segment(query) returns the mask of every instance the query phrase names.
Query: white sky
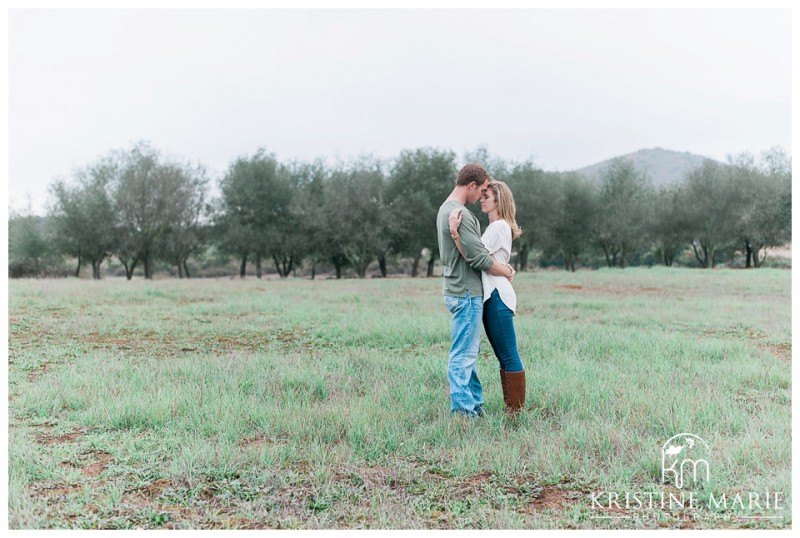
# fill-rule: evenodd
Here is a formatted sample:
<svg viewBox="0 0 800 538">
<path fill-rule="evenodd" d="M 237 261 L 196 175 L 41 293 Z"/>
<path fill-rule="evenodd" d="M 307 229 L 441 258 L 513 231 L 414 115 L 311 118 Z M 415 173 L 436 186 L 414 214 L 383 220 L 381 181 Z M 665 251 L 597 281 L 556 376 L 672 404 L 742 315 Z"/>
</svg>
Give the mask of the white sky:
<svg viewBox="0 0 800 538">
<path fill-rule="evenodd" d="M 721 159 L 744 150 L 759 153 L 775 145 L 791 150 L 791 13 L 788 9 L 512 10 L 42 10 L 8 11 L 9 206 L 42 212 L 49 184 L 110 151 L 146 139 L 171 156 L 205 164 L 215 179 L 223 174 L 231 160 L 264 146 L 280 159 L 349 158 L 366 152 L 387 159 L 406 149 L 430 146 L 455 150 L 458 156 L 483 144 L 500 157 L 517 160 L 529 157 L 548 171 L 578 168 L 618 155 L 656 146 Z"/>
</svg>

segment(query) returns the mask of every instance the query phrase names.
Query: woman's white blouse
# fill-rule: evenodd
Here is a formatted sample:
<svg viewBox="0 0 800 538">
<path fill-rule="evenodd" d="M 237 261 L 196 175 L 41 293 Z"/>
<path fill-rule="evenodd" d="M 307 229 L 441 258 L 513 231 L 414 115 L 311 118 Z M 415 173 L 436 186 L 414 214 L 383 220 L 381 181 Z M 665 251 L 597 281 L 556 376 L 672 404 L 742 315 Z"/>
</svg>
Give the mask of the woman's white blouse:
<svg viewBox="0 0 800 538">
<path fill-rule="evenodd" d="M 481 239 L 493 260 L 501 264 L 507 264 L 511 256 L 512 235 L 510 226 L 504 219 L 498 219 L 487 227 Z M 493 291 L 497 289 L 503 303 L 514 313 L 516 308 L 516 296 L 511 282 L 506 277 L 490 275 L 482 271 L 482 282 L 484 294 L 484 302 L 489 299 Z"/>
</svg>

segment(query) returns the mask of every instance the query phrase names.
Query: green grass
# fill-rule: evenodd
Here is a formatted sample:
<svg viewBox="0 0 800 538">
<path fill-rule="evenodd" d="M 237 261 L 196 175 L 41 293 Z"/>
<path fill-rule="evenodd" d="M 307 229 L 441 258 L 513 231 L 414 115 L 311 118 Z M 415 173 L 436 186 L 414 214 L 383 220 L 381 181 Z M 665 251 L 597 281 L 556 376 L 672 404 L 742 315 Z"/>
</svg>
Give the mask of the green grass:
<svg viewBox="0 0 800 538">
<path fill-rule="evenodd" d="M 528 410 L 516 420 L 505 417 L 496 361 L 484 340 L 479 365 L 490 415 L 474 422 L 449 415 L 446 374 L 450 319 L 440 296 L 441 279 L 305 280 L 10 281 L 9 286 L 9 524 L 11 528 L 519 528 L 791 527 L 791 369 L 790 272 L 770 269 L 710 271 L 660 268 L 519 274 L 515 280 L 519 301 L 516 323 L 520 351 L 528 373 Z M 660 446 L 670 437 L 686 431 L 701 436 L 713 447 L 713 479 L 703 492 L 781 491 L 785 500 L 781 519 L 743 519 L 747 515 L 775 515 L 769 511 L 626 512 L 627 519 L 598 519 L 589 495 L 604 491 L 670 491 L 660 483 Z"/>
</svg>

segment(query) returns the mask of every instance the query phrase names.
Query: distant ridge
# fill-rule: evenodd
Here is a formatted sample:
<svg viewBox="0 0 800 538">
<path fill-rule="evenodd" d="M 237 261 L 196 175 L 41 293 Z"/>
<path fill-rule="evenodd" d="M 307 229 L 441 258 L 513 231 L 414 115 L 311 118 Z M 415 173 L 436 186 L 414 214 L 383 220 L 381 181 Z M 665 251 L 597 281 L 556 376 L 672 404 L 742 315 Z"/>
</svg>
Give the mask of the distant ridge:
<svg viewBox="0 0 800 538">
<path fill-rule="evenodd" d="M 650 149 L 644 149 L 619 157 L 632 161 L 638 170 L 646 171 L 651 182 L 655 186 L 674 184 L 682 180 L 687 172 L 701 165 L 708 158 L 687 152 L 678 152 L 657 147 Z M 578 172 L 591 179 L 599 180 L 603 172 L 609 165 L 613 159 L 609 159 L 577 170 Z"/>
</svg>

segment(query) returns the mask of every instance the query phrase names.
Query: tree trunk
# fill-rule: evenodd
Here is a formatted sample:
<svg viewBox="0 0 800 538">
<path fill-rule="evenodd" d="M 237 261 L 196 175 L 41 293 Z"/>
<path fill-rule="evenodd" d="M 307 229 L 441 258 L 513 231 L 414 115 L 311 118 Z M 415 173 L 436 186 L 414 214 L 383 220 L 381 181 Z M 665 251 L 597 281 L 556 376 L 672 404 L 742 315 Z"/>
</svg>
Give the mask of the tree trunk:
<svg viewBox="0 0 800 538">
<path fill-rule="evenodd" d="M 753 250 L 754 268 L 760 268 L 763 264 L 767 257 L 767 250 L 765 245 L 759 245 Z M 759 253 L 763 248 L 764 252 L 763 257 L 760 257 Z"/>
<path fill-rule="evenodd" d="M 518 256 L 520 271 L 526 271 L 527 269 L 530 250 L 527 243 L 523 244 Z"/>
<path fill-rule="evenodd" d="M 78 259 L 78 260 L 76 272 L 75 274 L 76 278 L 79 278 L 80 277 L 80 273 L 82 262 L 82 258 L 79 254 Z"/>
<path fill-rule="evenodd" d="M 178 272 L 179 279 L 183 279 L 183 270 L 182 265 L 180 260 L 177 260 L 176 264 Z"/>
<path fill-rule="evenodd" d="M 341 255 L 335 255 L 331 257 L 332 262 L 334 263 L 336 275 L 336 279 L 341 279 L 342 273 L 342 269 L 343 261 Z"/>
<path fill-rule="evenodd" d="M 671 267 L 673 263 L 674 255 L 674 250 L 662 244 L 661 249 L 661 255 L 663 264 L 667 267 Z"/>
<path fill-rule="evenodd" d="M 184 273 L 187 279 L 191 278 L 188 268 L 188 263 L 187 265 L 188 259 L 184 259 L 183 262 Z"/>
<path fill-rule="evenodd" d="M 126 280 L 132 280 L 132 276 L 135 268 L 138 263 L 138 258 L 136 258 L 129 264 L 126 260 L 120 259 L 120 261 L 123 265 L 125 269 L 126 275 Z"/>
<path fill-rule="evenodd" d="M 421 259 L 421 254 L 417 253 L 414 257 L 413 259 L 412 272 L 411 276 L 413 277 L 417 277 L 418 275 L 418 271 L 419 263 Z"/>
<path fill-rule="evenodd" d="M 242 258 L 240 266 L 240 279 L 244 279 L 246 275 L 246 267 L 248 255 L 247 253 L 242 254 Z"/>
<path fill-rule="evenodd" d="M 749 240 L 745 237 L 744 241 L 746 260 L 746 268 L 751 268 L 751 261 L 753 261 L 753 251 L 752 246 Z"/>
<path fill-rule="evenodd" d="M 281 264 L 277 256 L 278 255 L 273 254 L 273 259 L 275 266 L 280 278 L 284 278 L 285 276 L 283 273 L 282 269 Z"/>
<path fill-rule="evenodd" d="M 145 279 L 152 280 L 153 275 L 152 262 L 152 258 L 150 254 L 146 253 L 143 258 L 144 265 Z"/>
<path fill-rule="evenodd" d="M 427 277 L 431 277 L 433 276 L 434 268 L 437 257 L 437 256 L 432 250 L 432 253 L 430 259 L 428 263 L 427 272 Z"/>
<path fill-rule="evenodd" d="M 311 276 L 311 280 L 315 280 L 316 266 L 317 263 L 315 259 L 312 261 Z"/>
<path fill-rule="evenodd" d="M 95 280 L 101 280 L 101 269 L 102 263 L 104 258 L 100 257 L 102 258 L 92 260 L 93 278 Z"/>
<path fill-rule="evenodd" d="M 261 257 L 261 253 L 257 253 L 256 256 L 256 275 L 257 279 L 261 279 L 262 277 Z"/>
<path fill-rule="evenodd" d="M 379 267 L 380 271 L 382 277 L 385 278 L 387 277 L 387 270 L 386 257 L 383 253 L 378 256 Z"/>
<path fill-rule="evenodd" d="M 663 260 L 665 266 L 670 267 L 673 265 L 674 257 L 674 251 L 666 247 L 662 248 L 663 256 L 662 254 Z"/>
<path fill-rule="evenodd" d="M 619 267 L 623 269 L 626 267 L 625 253 L 625 249 L 624 245 L 620 248 L 619 259 Z"/>
<path fill-rule="evenodd" d="M 288 265 L 285 266 L 284 277 L 284 278 L 288 277 L 289 274 L 293 272 L 294 268 L 294 256 L 289 256 L 288 261 Z"/>
<path fill-rule="evenodd" d="M 697 245 L 693 242 L 692 245 L 694 253 L 696 258 L 703 268 L 707 268 L 707 252 L 704 246 L 702 247 L 704 254 L 704 258 L 706 259 L 701 258 L 699 253 L 697 249 Z"/>
<path fill-rule="evenodd" d="M 289 256 L 288 258 L 284 257 L 280 260 L 277 255 L 273 254 L 273 259 L 275 266 L 280 278 L 287 278 L 290 273 L 292 272 L 294 263 L 294 256 Z"/>
<path fill-rule="evenodd" d="M 572 262 L 572 258 L 569 255 L 565 254 L 563 255 L 564 263 L 564 267 L 565 271 L 574 271 Z"/>
<path fill-rule="evenodd" d="M 602 243 L 604 244 L 601 244 L 607 264 L 608 267 L 612 267 L 612 263 L 610 253 L 608 248 L 606 244 Z"/>
</svg>

